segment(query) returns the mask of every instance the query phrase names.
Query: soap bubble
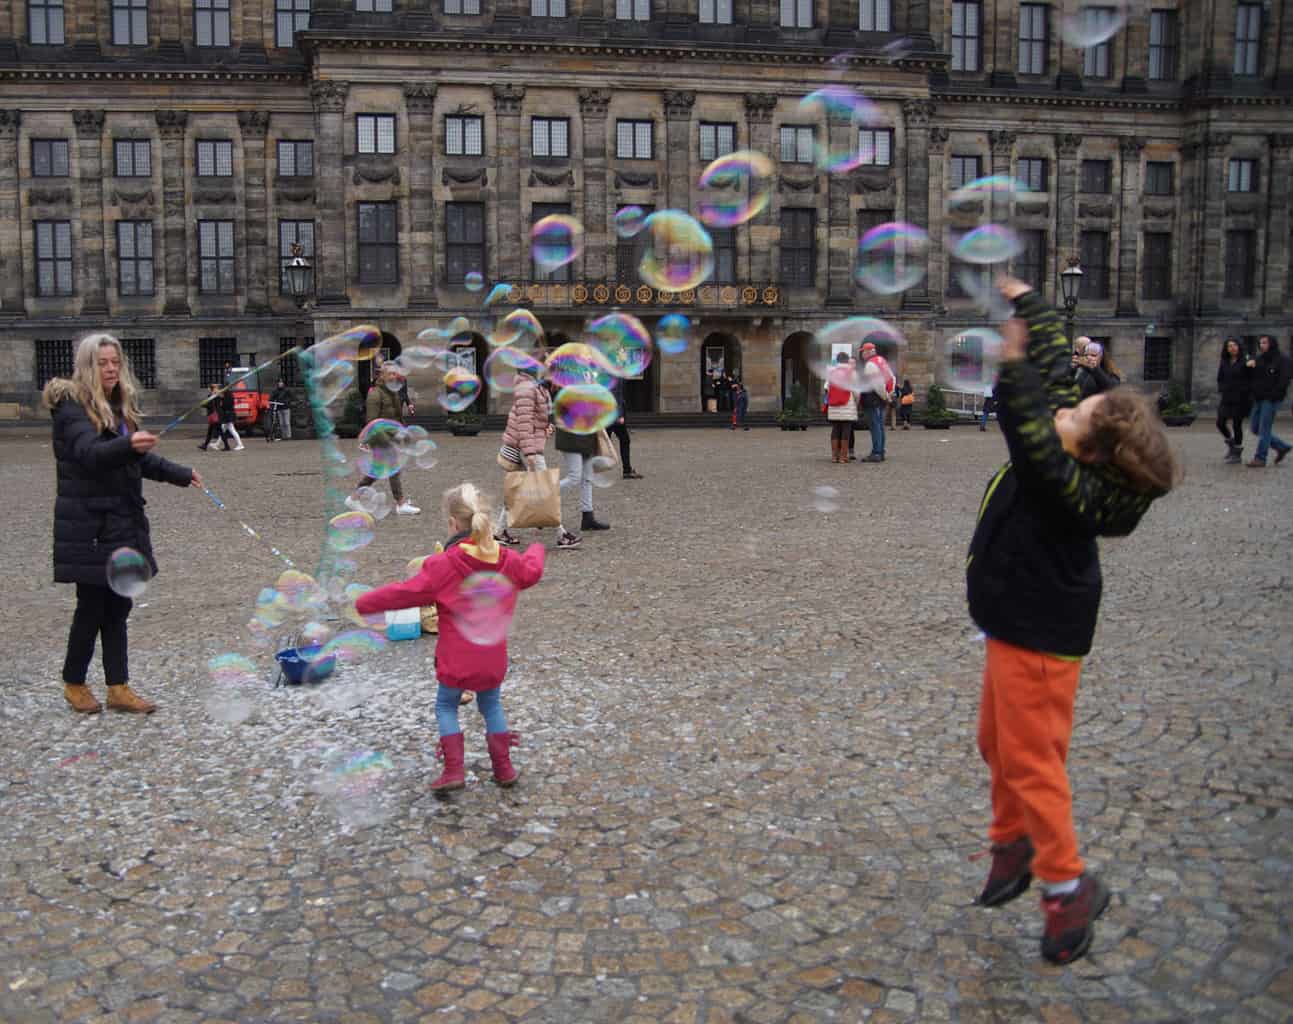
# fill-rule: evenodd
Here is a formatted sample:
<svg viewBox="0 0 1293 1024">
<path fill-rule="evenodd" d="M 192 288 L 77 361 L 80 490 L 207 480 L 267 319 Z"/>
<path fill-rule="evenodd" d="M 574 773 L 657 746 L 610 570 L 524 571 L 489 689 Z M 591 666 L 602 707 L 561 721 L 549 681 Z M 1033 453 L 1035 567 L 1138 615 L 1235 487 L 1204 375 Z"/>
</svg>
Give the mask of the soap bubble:
<svg viewBox="0 0 1293 1024">
<path fill-rule="evenodd" d="M 885 120 L 873 103 L 854 90 L 844 85 L 829 85 L 810 93 L 799 102 L 800 115 L 813 120 L 823 119 L 824 125 L 814 136 L 815 163 L 818 168 L 833 174 L 848 171 L 873 160 L 872 155 L 863 151 L 859 143 L 859 128 L 884 126 Z M 831 143 L 831 125 L 841 121 L 847 122 L 847 145 L 834 147 Z"/>
<path fill-rule="evenodd" d="M 264 587 L 259 591 L 255 603 L 254 620 L 268 629 L 277 629 L 286 621 L 291 611 L 288 602 L 281 593 L 272 587 Z"/>
<path fill-rule="evenodd" d="M 450 413 L 461 412 L 473 404 L 480 395 L 482 388 L 482 382 L 479 376 L 461 367 L 455 367 L 445 374 L 443 381 L 443 392 L 437 396 L 438 403 Z"/>
<path fill-rule="evenodd" d="M 347 391 L 354 382 L 354 363 L 341 360 L 332 360 L 320 364 L 310 371 L 309 378 L 310 390 L 315 402 L 323 406 L 329 405 Z"/>
<path fill-rule="evenodd" d="M 312 614 L 327 605 L 326 593 L 313 576 L 295 569 L 287 569 L 279 575 L 274 588 L 282 597 L 288 609 L 294 614 L 302 616 Z"/>
<path fill-rule="evenodd" d="M 1002 340 L 1001 335 L 988 328 L 976 328 L 957 333 L 946 342 L 943 378 L 953 388 L 978 391 L 994 382 L 1000 364 Z"/>
<path fill-rule="evenodd" d="M 577 384 L 562 388 L 553 399 L 553 415 L 558 424 L 566 431 L 579 434 L 592 434 L 611 425 L 620 415 L 614 394 L 605 387 L 595 384 Z"/>
<path fill-rule="evenodd" d="M 515 309 L 501 319 L 488 339 L 489 343 L 494 347 L 511 346 L 517 348 L 531 348 L 543 339 L 544 333 L 542 326 L 536 315 L 528 309 Z"/>
<path fill-rule="evenodd" d="M 901 222 L 892 222 L 877 226 L 864 234 L 858 244 L 858 257 L 855 273 L 856 280 L 870 291 L 879 294 L 897 294 L 914 286 L 924 279 L 927 269 L 926 255 L 929 245 L 929 236 L 921 227 Z"/>
<path fill-rule="evenodd" d="M 375 525 L 373 517 L 366 512 L 350 510 L 334 517 L 329 521 L 328 532 L 328 545 L 336 552 L 349 552 L 361 549 L 371 543 L 374 538 Z"/>
<path fill-rule="evenodd" d="M 614 226 L 616 234 L 623 239 L 628 239 L 638 234 L 644 227 L 647 215 L 641 206 L 629 205 L 619 209 L 614 216 Z"/>
<path fill-rule="evenodd" d="M 500 302 L 510 299 L 512 288 L 511 284 L 500 283 L 496 283 L 491 289 L 482 304 L 483 308 L 488 308 Z"/>
<path fill-rule="evenodd" d="M 496 349 L 486 360 L 483 368 L 485 381 L 493 393 L 504 394 L 513 394 L 520 382 L 522 372 L 538 380 L 545 374 L 545 365 L 527 352 L 509 346 Z"/>
<path fill-rule="evenodd" d="M 722 228 L 741 224 L 750 220 L 766 209 L 770 202 L 776 173 L 774 164 L 765 155 L 751 151 L 739 151 L 724 155 L 710 163 L 700 175 L 698 184 L 701 194 L 698 203 L 698 217 L 706 225 Z"/>
<path fill-rule="evenodd" d="M 108 557 L 105 568 L 107 586 L 115 593 L 125 598 L 134 599 L 143 595 L 147 590 L 152 574 L 151 565 L 147 558 L 134 548 L 120 547 L 113 551 Z"/>
<path fill-rule="evenodd" d="M 612 457 L 601 455 L 596 455 L 590 459 L 589 469 L 591 481 L 594 486 L 601 488 L 610 487 L 621 474 L 621 468 L 616 460 Z"/>
<path fill-rule="evenodd" d="M 330 625 L 317 621 L 311 621 L 304 624 L 301 630 L 300 636 L 301 644 L 307 647 L 316 647 L 324 644 L 333 637 L 335 631 Z"/>
<path fill-rule="evenodd" d="M 465 275 L 464 283 L 467 290 L 471 292 L 478 292 L 482 290 L 484 286 L 484 277 L 480 272 L 472 271 Z"/>
<path fill-rule="evenodd" d="M 358 437 L 360 448 L 355 457 L 355 466 L 363 476 L 378 479 L 385 479 L 399 472 L 407 458 L 399 446 L 405 427 L 397 421 L 388 419 L 376 419 L 368 423 L 361 431 Z"/>
<path fill-rule="evenodd" d="M 312 660 L 312 664 L 321 664 L 332 658 L 341 663 L 354 663 L 383 650 L 387 642 L 384 634 L 368 629 L 342 631 L 321 647 Z"/>
<path fill-rule="evenodd" d="M 983 202 L 990 209 L 993 196 L 1002 196 L 1012 199 L 1021 193 L 1031 193 L 1030 187 L 1026 183 L 1006 175 L 992 175 L 974 179 L 955 190 L 947 200 L 948 208 L 955 208 L 973 202 Z"/>
<path fill-rule="evenodd" d="M 331 360 L 360 361 L 369 360 L 380 353 L 382 338 L 381 329 L 373 325 L 359 325 L 322 340 L 307 351 L 317 367 Z"/>
<path fill-rule="evenodd" d="M 546 365 L 547 375 L 558 388 L 584 384 L 597 384 L 608 388 L 614 378 L 602 364 L 595 349 L 590 345 L 579 342 L 569 342 L 559 346 L 550 353 Z"/>
<path fill-rule="evenodd" d="M 1023 244 L 1018 235 L 1010 228 L 997 224 L 984 224 L 966 233 L 954 241 L 951 255 L 964 262 L 979 265 L 1002 263 L 1014 257 L 1023 250 Z"/>
<path fill-rule="evenodd" d="M 1094 47 L 1110 39 L 1127 24 L 1129 10 L 1129 0 L 1112 0 L 1112 2 L 1095 5 L 1085 5 L 1060 16 L 1059 34 L 1064 41 L 1075 47 L 1082 48 Z"/>
<path fill-rule="evenodd" d="M 827 514 L 838 511 L 839 505 L 839 492 L 835 487 L 827 485 L 821 485 L 814 488 L 813 495 L 814 507 L 816 511 Z"/>
<path fill-rule="evenodd" d="M 859 316 L 836 321 L 816 332 L 811 349 L 810 368 L 819 379 L 827 380 L 831 371 L 837 375 L 830 380 L 838 386 L 856 392 L 870 389 L 862 377 L 860 368 L 851 374 L 844 374 L 837 369 L 836 354 L 844 350 L 851 357 L 857 356 L 862 346 L 869 342 L 876 345 L 878 352 L 892 354 L 905 345 L 905 338 L 896 326 L 879 318 Z"/>
<path fill-rule="evenodd" d="M 652 359 L 652 347 L 650 335 L 639 319 L 629 314 L 612 313 L 592 321 L 588 327 L 588 332 L 592 337 L 591 345 L 603 366 L 614 376 L 622 378 L 638 378 L 644 374 Z"/>
<path fill-rule="evenodd" d="M 552 271 L 573 262 L 583 252 L 584 229 L 580 221 L 572 216 L 561 214 L 552 214 L 537 220 L 531 230 L 532 256 L 536 267 L 543 271 Z"/>
<path fill-rule="evenodd" d="M 881 50 L 891 63 L 901 60 L 914 50 L 914 41 L 909 37 L 903 36 L 888 43 Z"/>
<path fill-rule="evenodd" d="M 496 572 L 483 571 L 471 574 L 462 581 L 451 607 L 452 618 L 460 633 L 471 643 L 482 646 L 493 646 L 505 641 L 509 631 L 516 599 L 514 586 L 506 576 Z"/>
<path fill-rule="evenodd" d="M 373 588 L 363 584 L 351 583 L 345 586 L 343 593 L 343 615 L 351 622 L 360 627 L 383 627 L 385 623 L 385 612 L 378 612 L 365 615 L 359 612 L 356 606 L 357 600 L 365 594 L 371 592 Z"/>
<path fill-rule="evenodd" d="M 689 319 L 684 314 L 672 313 L 660 318 L 656 326 L 655 343 L 662 352 L 672 355 L 685 351 L 689 343 L 692 325 Z"/>
<path fill-rule="evenodd" d="M 430 368 L 439 364 L 443 364 L 448 355 L 446 350 L 435 345 L 416 344 L 405 347 L 397 361 L 405 369 L 414 371 Z"/>
<path fill-rule="evenodd" d="M 712 275 L 714 262 L 712 238 L 698 220 L 678 210 L 667 210 L 651 214 L 645 222 L 646 239 L 639 264 L 639 274 L 646 283 L 665 291 L 685 291 L 697 287 Z"/>
<path fill-rule="evenodd" d="M 371 750 L 347 752 L 329 751 L 314 780 L 314 789 L 330 803 L 339 822 L 346 828 L 367 828 L 386 822 L 397 810 L 390 782 L 394 775 L 394 764 L 384 752 Z"/>
<path fill-rule="evenodd" d="M 963 290 L 987 316 L 991 322 L 1001 323 L 1015 315 L 1013 304 L 1005 298 L 993 284 L 988 274 L 977 268 L 963 265 L 955 269 L 954 273 Z"/>
<path fill-rule="evenodd" d="M 381 520 L 387 517 L 392 510 L 392 502 L 387 493 L 369 485 L 357 489 L 352 496 L 355 502 L 360 506 L 360 510 L 366 512 L 376 520 Z"/>
</svg>

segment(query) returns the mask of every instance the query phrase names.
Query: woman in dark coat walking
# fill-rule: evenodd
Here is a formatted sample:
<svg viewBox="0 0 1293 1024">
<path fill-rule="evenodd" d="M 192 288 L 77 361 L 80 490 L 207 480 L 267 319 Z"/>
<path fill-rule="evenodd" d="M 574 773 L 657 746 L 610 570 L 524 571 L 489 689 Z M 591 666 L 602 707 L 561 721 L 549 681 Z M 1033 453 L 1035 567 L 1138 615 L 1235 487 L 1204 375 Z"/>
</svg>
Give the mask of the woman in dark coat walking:
<svg viewBox="0 0 1293 1024">
<path fill-rule="evenodd" d="M 1245 356 L 1239 341 L 1231 336 L 1224 343 L 1217 374 L 1219 402 L 1216 420 L 1217 428 L 1226 440 L 1227 448 L 1226 463 L 1238 463 L 1242 461 L 1243 434 L 1243 422 L 1250 412 L 1252 404 L 1252 381 L 1253 365 Z"/>
<path fill-rule="evenodd" d="M 44 401 L 53 418 L 53 446 L 57 467 L 53 554 L 55 582 L 77 584 L 77 599 L 63 669 L 65 699 L 77 713 L 95 714 L 103 709 L 86 685 L 86 673 L 100 638 L 110 710 L 150 714 L 156 706 L 134 694 L 129 685 L 126 623 L 133 601 L 109 588 L 107 570 L 109 557 L 120 548 L 132 548 L 145 558 L 153 574 L 156 570 L 142 490 L 143 477 L 180 486 L 202 487 L 200 473 L 171 462 L 152 452 L 158 436 L 139 429 L 138 386 L 116 338 L 106 334 L 91 334 L 78 344 L 72 379 L 52 379 L 44 390 Z"/>
</svg>

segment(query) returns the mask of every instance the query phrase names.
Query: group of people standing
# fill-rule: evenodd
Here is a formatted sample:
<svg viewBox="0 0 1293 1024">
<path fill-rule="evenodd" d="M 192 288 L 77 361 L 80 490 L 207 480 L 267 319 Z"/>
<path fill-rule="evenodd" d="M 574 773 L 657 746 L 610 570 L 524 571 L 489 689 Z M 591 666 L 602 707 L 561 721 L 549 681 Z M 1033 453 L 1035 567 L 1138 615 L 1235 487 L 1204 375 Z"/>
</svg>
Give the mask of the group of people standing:
<svg viewBox="0 0 1293 1024">
<path fill-rule="evenodd" d="M 874 344 L 869 342 L 863 344 L 855 361 L 845 352 L 838 353 L 834 365 L 828 372 L 824 405 L 827 418 L 831 425 L 832 463 L 846 463 L 857 460 L 853 454 L 856 427 L 862 423 L 869 429 L 872 450 L 862 461 L 870 463 L 885 462 L 885 412 L 890 407 L 897 388 L 894 375 Z M 903 406 L 899 401 L 899 408 L 905 410 L 904 430 L 910 425 L 910 402 Z M 904 391 L 900 394 L 911 395 L 910 381 L 904 381 Z"/>
<path fill-rule="evenodd" d="M 1239 340 L 1230 336 L 1223 344 L 1217 375 L 1219 401 L 1216 424 L 1227 445 L 1226 463 L 1241 463 L 1242 457 L 1244 420 L 1250 419 L 1249 429 L 1257 438 L 1257 449 L 1247 465 L 1252 468 L 1264 468 L 1271 448 L 1275 450 L 1275 464 L 1280 463 L 1288 454 L 1291 446 L 1273 433 L 1274 418 L 1279 405 L 1286 397 L 1293 374 L 1293 360 L 1281 353 L 1275 339 L 1269 335 L 1259 337 L 1257 353 L 1245 354 Z"/>
</svg>

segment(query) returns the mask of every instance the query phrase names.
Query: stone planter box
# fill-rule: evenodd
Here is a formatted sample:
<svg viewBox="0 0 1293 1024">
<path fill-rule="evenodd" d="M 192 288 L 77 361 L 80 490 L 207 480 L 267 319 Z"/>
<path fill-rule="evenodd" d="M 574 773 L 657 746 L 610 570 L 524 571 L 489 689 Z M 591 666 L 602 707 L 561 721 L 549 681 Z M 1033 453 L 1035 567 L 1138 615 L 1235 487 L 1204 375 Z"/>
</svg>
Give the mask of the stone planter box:
<svg viewBox="0 0 1293 1024">
<path fill-rule="evenodd" d="M 1169 415 L 1162 416 L 1162 420 L 1165 426 L 1174 427 L 1187 427 L 1193 424 L 1197 418 L 1196 414 L 1192 414 Z"/>
</svg>

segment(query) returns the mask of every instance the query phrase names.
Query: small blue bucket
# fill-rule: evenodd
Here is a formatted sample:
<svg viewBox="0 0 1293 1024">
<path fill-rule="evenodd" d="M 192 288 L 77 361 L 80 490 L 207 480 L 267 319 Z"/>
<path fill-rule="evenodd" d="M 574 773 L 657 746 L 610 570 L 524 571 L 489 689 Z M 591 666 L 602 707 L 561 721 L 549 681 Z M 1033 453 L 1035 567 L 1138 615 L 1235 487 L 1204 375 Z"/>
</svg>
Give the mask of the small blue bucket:
<svg viewBox="0 0 1293 1024">
<path fill-rule="evenodd" d="M 296 685 L 304 683 L 316 683 L 324 679 L 334 671 L 336 663 L 336 655 L 329 655 L 315 662 L 311 660 L 316 658 L 321 648 L 317 645 L 298 648 L 289 648 L 278 652 L 275 656 L 288 683 Z"/>
</svg>

